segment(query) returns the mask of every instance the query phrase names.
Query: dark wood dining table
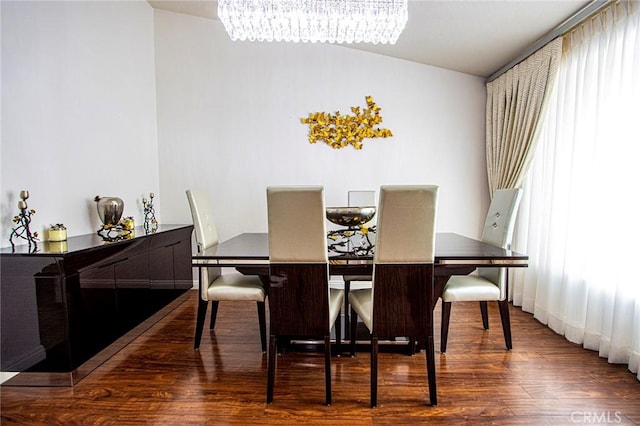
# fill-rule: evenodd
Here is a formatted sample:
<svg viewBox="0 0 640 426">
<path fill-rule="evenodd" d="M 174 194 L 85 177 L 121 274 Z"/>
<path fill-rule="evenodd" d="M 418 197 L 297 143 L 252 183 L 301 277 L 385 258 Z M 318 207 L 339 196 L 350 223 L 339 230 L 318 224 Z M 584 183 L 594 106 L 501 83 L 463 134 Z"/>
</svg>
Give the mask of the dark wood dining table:
<svg viewBox="0 0 640 426">
<path fill-rule="evenodd" d="M 433 292 L 431 296 L 433 310 L 449 278 L 454 275 L 466 275 L 472 272 L 478 267 L 528 267 L 528 256 L 485 243 L 478 240 L 453 233 L 436 233 Z M 243 233 L 206 250 L 192 256 L 192 265 L 199 268 L 206 267 L 233 267 L 241 273 L 260 276 L 267 290 L 269 286 L 269 250 L 267 233 Z M 329 275 L 370 275 L 373 271 L 373 253 L 376 245 L 372 245 L 370 250 L 365 250 L 366 255 L 351 254 L 348 249 L 336 251 L 328 249 L 329 257 Z M 322 346 L 322 342 L 306 341 L 290 341 L 287 347 L 318 351 Z M 436 404 L 436 381 L 434 372 L 428 375 L 431 403 Z M 404 337 L 399 346 L 411 354 L 422 348 L 421 343 L 406 345 L 410 338 Z M 333 353 L 340 354 L 345 349 L 337 335 Z M 343 337 L 347 338 L 349 317 L 345 306 L 345 324 Z M 390 343 L 396 348 L 397 338 L 380 345 Z M 360 249 L 351 253 L 363 253 Z M 356 337 L 364 334 L 356 331 Z M 357 337 L 353 340 L 363 341 Z"/>
<path fill-rule="evenodd" d="M 455 233 L 445 233 L 437 232 L 436 237 L 433 297 L 434 306 L 440 296 L 448 279 L 454 275 L 466 275 L 472 272 L 478 267 L 528 267 L 528 256 Z M 268 233 L 242 233 L 213 247 L 192 256 L 192 266 L 197 267 L 232 267 L 245 274 L 258 275 L 268 280 L 269 270 Z M 343 253 L 335 253 L 329 252 L 329 269 L 331 275 L 370 275 L 373 269 L 373 255 L 359 256 Z"/>
</svg>

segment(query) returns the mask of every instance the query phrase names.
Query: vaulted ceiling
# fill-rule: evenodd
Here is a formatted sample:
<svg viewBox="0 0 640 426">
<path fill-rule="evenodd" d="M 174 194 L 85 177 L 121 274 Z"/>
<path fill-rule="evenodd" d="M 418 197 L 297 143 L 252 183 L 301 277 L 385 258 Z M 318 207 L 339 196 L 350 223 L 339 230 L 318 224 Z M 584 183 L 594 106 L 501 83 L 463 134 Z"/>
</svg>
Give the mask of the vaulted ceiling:
<svg viewBox="0 0 640 426">
<path fill-rule="evenodd" d="M 590 0 L 409 0 L 409 18 L 406 28 L 395 45 L 372 45 L 362 44 L 340 45 L 346 48 L 354 48 L 483 77 L 489 76 L 514 59 L 550 31 L 590 3 Z M 217 2 L 213 0 L 147 0 L 153 7 L 217 20 Z"/>
</svg>

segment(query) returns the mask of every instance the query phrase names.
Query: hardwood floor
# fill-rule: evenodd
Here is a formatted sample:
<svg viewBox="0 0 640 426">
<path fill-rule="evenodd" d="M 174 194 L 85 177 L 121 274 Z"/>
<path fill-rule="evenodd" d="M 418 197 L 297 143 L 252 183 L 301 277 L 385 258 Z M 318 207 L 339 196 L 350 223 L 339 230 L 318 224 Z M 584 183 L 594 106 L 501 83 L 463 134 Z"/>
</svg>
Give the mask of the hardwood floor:
<svg viewBox="0 0 640 426">
<path fill-rule="evenodd" d="M 266 355 L 261 353 L 255 303 L 221 302 L 215 333 L 204 332 L 199 352 L 193 350 L 197 292 L 192 290 L 190 299 L 72 388 L 1 387 L 1 419 L 3 424 L 155 424 L 159 425 L 188 424 L 374 424 L 445 423 L 542 425 L 547 424 L 640 424 L 640 383 L 625 366 L 609 364 L 595 353 L 572 344 L 517 308 L 511 308 L 514 350 L 506 352 L 496 304 L 490 304 L 490 331 L 483 331 L 477 303 L 457 303 L 453 305 L 447 354 L 439 354 L 439 304 L 435 314 L 438 406 L 429 406 L 424 351 L 411 357 L 401 353 L 380 353 L 378 408 L 369 409 L 369 354 L 361 351 L 354 357 L 332 357 L 333 405 L 324 407 L 323 355 L 319 353 L 289 352 L 278 359 L 274 403 L 266 406 Z"/>
</svg>

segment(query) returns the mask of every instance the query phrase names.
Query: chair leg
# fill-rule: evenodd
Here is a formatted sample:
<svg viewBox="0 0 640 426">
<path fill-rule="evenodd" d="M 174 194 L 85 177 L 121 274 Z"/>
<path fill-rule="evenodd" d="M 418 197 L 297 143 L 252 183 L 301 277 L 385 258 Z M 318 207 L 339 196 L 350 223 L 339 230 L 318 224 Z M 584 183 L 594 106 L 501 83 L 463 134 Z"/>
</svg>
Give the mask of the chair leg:
<svg viewBox="0 0 640 426">
<path fill-rule="evenodd" d="M 200 298 L 199 299 L 196 326 L 194 345 L 194 350 L 198 350 L 199 348 L 205 320 L 208 303 L 208 301 L 205 301 Z"/>
<path fill-rule="evenodd" d="M 345 340 L 348 336 L 347 334 L 349 329 L 350 323 L 350 314 L 348 297 L 350 290 L 350 281 L 345 281 L 344 284 L 344 305 L 345 327 Z"/>
<path fill-rule="evenodd" d="M 371 337 L 371 364 L 370 368 L 371 382 L 371 408 L 375 408 L 377 405 L 377 391 L 378 355 L 378 341 L 377 337 Z"/>
<path fill-rule="evenodd" d="M 511 351 L 512 348 L 512 339 L 510 325 L 510 321 L 509 304 L 506 299 L 502 301 L 498 301 L 499 308 L 503 330 L 505 340 L 506 348 Z"/>
<path fill-rule="evenodd" d="M 351 324 L 350 329 L 351 327 L 350 334 L 350 353 L 353 358 L 355 356 L 356 346 L 356 340 L 357 320 L 358 316 L 354 309 L 351 309 Z"/>
<path fill-rule="evenodd" d="M 277 351 L 276 350 L 277 343 L 276 336 L 271 335 L 269 339 L 268 364 L 267 391 L 267 403 L 269 404 L 273 401 L 275 376 L 276 364 Z"/>
<path fill-rule="evenodd" d="M 331 393 L 331 351 L 330 336 L 325 336 L 325 393 L 326 405 L 330 406 L 332 402 Z"/>
<path fill-rule="evenodd" d="M 210 330 L 214 329 L 218 311 L 219 301 L 212 301 L 212 308 L 210 322 Z"/>
<path fill-rule="evenodd" d="M 415 355 L 416 351 L 416 346 L 417 342 L 415 338 L 411 337 L 408 337 L 408 355 L 411 356 Z"/>
<path fill-rule="evenodd" d="M 427 370 L 429 391 L 430 397 L 430 402 L 432 406 L 437 405 L 437 396 L 436 379 L 435 360 L 434 345 L 433 336 L 428 336 L 425 343 L 426 355 Z"/>
<path fill-rule="evenodd" d="M 480 306 L 480 309 L 482 318 L 483 326 L 485 330 L 488 330 L 489 328 L 488 314 L 487 301 L 481 301 L 479 302 Z"/>
<path fill-rule="evenodd" d="M 265 305 L 265 301 L 261 302 L 257 302 L 258 317 L 259 321 L 260 332 L 261 344 L 262 351 L 264 354 L 267 350 L 266 337 L 266 320 Z"/>
<path fill-rule="evenodd" d="M 335 346 L 336 354 L 339 354 L 340 352 L 342 329 L 342 320 L 340 315 L 338 315 L 335 322 L 334 326 L 335 332 L 335 338 L 336 342 Z"/>
<path fill-rule="evenodd" d="M 446 353 L 446 348 L 447 344 L 448 334 L 449 325 L 452 302 L 446 302 L 442 301 L 441 324 L 441 344 L 440 353 Z"/>
</svg>

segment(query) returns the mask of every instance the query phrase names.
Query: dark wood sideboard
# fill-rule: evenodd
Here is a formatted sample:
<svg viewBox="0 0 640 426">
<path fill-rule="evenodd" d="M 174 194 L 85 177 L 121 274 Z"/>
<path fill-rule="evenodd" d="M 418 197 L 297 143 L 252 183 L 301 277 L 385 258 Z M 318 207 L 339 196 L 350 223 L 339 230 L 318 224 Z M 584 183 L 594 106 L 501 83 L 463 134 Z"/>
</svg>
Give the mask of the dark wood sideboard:
<svg viewBox="0 0 640 426">
<path fill-rule="evenodd" d="M 72 386 L 188 297 L 187 291 L 193 287 L 191 260 L 192 248 L 191 243 L 192 225 L 161 225 L 155 233 L 146 234 L 142 227 L 135 228 L 134 237 L 116 242 L 106 242 L 96 234 L 77 236 L 60 243 L 38 242 L 38 252 L 30 253 L 27 246 L 0 248 L 1 302 L 1 372 L 20 372 L 2 385 Z"/>
</svg>

